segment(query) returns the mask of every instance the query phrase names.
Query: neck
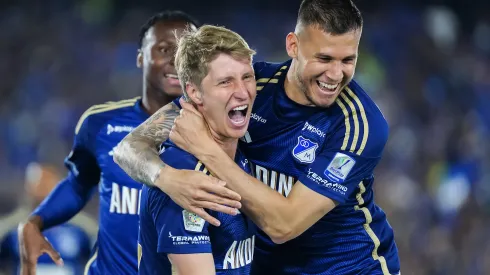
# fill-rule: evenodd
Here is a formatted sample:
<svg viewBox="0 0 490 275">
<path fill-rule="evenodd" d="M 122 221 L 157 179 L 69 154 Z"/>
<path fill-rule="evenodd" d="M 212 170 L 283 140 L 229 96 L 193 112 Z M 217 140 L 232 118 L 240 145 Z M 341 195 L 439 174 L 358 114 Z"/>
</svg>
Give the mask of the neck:
<svg viewBox="0 0 490 275">
<path fill-rule="evenodd" d="M 308 106 L 313 104 L 306 98 L 306 97 L 305 93 L 300 89 L 300 83 L 298 83 L 298 80 L 295 75 L 295 66 L 296 68 L 295 60 L 293 60 L 288 70 L 287 75 L 284 82 L 284 87 L 287 97 L 293 101 L 299 104 Z"/>
<path fill-rule="evenodd" d="M 213 138 L 218 144 L 233 161 L 235 158 L 237 148 L 238 140 L 239 139 L 234 138 L 222 137 L 224 136 L 220 135 L 211 129 L 211 133 Z"/>
<path fill-rule="evenodd" d="M 164 92 L 159 91 L 156 89 L 145 83 L 143 86 L 142 103 L 143 108 L 148 115 L 152 115 L 162 107 L 166 105 L 176 98 L 168 95 Z"/>
</svg>

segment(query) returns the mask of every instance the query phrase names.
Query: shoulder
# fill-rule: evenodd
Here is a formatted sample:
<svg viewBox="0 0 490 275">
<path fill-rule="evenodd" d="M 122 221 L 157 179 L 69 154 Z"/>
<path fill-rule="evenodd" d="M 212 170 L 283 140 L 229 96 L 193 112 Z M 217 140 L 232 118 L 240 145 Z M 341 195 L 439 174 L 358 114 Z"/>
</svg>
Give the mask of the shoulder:
<svg viewBox="0 0 490 275">
<path fill-rule="evenodd" d="M 160 152 L 160 157 L 166 164 L 171 166 L 176 169 L 184 169 L 189 170 L 204 171 L 205 169 L 204 165 L 199 161 L 196 157 L 182 149 L 176 146 L 172 141 L 168 140 L 162 144 Z"/>
<path fill-rule="evenodd" d="M 335 129 L 333 142 L 338 149 L 360 155 L 371 157 L 380 157 L 388 138 L 389 131 L 388 124 L 386 120 L 376 104 L 356 81 L 352 81 L 341 93 L 336 101 L 338 108 L 337 112 L 340 118 L 337 122 Z"/>
<path fill-rule="evenodd" d="M 88 130 L 95 127 L 96 128 L 101 125 L 107 120 L 114 116 L 120 115 L 121 113 L 126 111 L 132 108 L 141 97 L 137 97 L 135 98 L 118 101 L 111 101 L 101 104 L 94 105 L 90 107 L 83 113 L 79 119 L 75 129 L 75 134 L 79 134 L 79 132 Z"/>
<path fill-rule="evenodd" d="M 281 75 L 277 73 L 282 70 L 286 70 L 289 66 L 290 61 L 286 61 L 288 62 L 279 63 L 263 62 L 255 62 L 253 65 L 257 81 L 258 80 L 262 78 L 272 78 L 273 76 L 277 76 Z"/>
</svg>

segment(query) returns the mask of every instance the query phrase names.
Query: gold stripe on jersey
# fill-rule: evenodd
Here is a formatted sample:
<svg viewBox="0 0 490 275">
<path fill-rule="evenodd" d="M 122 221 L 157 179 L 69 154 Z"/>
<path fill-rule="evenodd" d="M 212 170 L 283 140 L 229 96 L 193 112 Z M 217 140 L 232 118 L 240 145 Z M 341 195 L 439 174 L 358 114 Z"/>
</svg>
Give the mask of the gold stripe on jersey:
<svg viewBox="0 0 490 275">
<path fill-rule="evenodd" d="M 342 111 L 344 115 L 345 133 L 343 143 L 341 149 L 342 151 L 346 149 L 347 147 L 350 136 L 350 130 L 351 132 L 349 113 L 345 106 L 340 99 L 341 98 L 337 98 L 336 101 L 337 105 L 338 104 Z"/>
<path fill-rule="evenodd" d="M 212 174 L 205 166 L 201 161 L 197 161 L 199 162 L 197 163 L 194 170 L 197 171 L 198 171 L 202 172 L 207 175 L 212 175 Z"/>
<path fill-rule="evenodd" d="M 354 126 L 354 130 L 353 139 L 350 147 L 349 152 L 353 153 L 355 150 L 358 141 L 359 135 L 359 122 L 355 105 L 352 102 L 344 92 L 341 92 L 340 95 L 350 108 L 353 120 Z"/>
<path fill-rule="evenodd" d="M 84 273 L 84 275 L 88 275 L 88 272 L 92 263 L 96 260 L 98 252 L 98 251 L 97 249 L 93 256 L 89 259 L 85 266 Z"/>
<path fill-rule="evenodd" d="M 260 78 L 256 80 L 257 84 L 257 88 L 256 89 L 257 91 L 261 91 L 264 87 L 266 83 L 267 84 L 270 83 L 275 84 L 279 83 L 279 79 L 277 77 L 282 75 L 282 71 L 288 68 L 287 66 L 282 66 L 274 75 L 273 77 L 269 78 Z"/>
<path fill-rule="evenodd" d="M 366 189 L 362 181 L 359 184 L 360 192 L 355 196 L 359 204 L 354 206 L 355 211 L 362 211 L 364 214 L 366 222 L 363 226 L 366 232 L 372 240 L 374 244 L 374 247 L 372 253 L 372 257 L 375 261 L 379 261 L 382 269 L 383 275 L 390 275 L 387 265 L 386 260 L 383 256 L 378 256 L 378 249 L 380 245 L 380 241 L 370 226 L 370 224 L 372 221 L 372 216 L 368 208 L 361 206 L 364 204 L 364 200 L 362 196 L 365 193 Z"/>
<path fill-rule="evenodd" d="M 357 155 L 361 155 L 363 151 L 364 150 L 368 139 L 369 133 L 369 124 L 364 107 L 362 103 L 356 94 L 348 87 L 345 88 L 348 93 L 354 100 L 358 106 L 362 121 L 363 125 L 363 136 L 360 147 L 359 148 L 356 153 Z"/>
<path fill-rule="evenodd" d="M 137 100 L 141 97 L 135 97 L 137 98 L 123 100 L 115 102 L 111 101 L 105 103 L 92 106 L 85 111 L 81 116 L 76 126 L 75 130 L 75 134 L 79 134 L 78 133 L 83 123 L 89 116 L 94 114 L 101 113 L 113 110 L 131 106 L 135 104 Z"/>
</svg>

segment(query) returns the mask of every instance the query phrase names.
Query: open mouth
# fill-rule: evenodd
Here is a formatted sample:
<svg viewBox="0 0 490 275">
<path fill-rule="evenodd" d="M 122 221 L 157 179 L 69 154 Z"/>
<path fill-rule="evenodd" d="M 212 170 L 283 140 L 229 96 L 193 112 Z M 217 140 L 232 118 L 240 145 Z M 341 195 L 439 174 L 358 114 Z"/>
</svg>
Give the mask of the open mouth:
<svg viewBox="0 0 490 275">
<path fill-rule="evenodd" d="M 234 108 L 228 112 L 228 116 L 233 125 L 238 126 L 243 126 L 246 122 L 246 117 L 248 109 L 248 105 L 242 105 Z"/>
<path fill-rule="evenodd" d="M 315 81 L 320 89 L 321 90 L 328 93 L 332 93 L 336 91 L 340 84 L 341 83 L 333 84 L 328 84 L 328 83 L 317 80 Z"/>
<path fill-rule="evenodd" d="M 180 82 L 177 75 L 175 74 L 165 74 L 164 76 L 167 80 L 171 85 L 180 86 Z"/>
</svg>

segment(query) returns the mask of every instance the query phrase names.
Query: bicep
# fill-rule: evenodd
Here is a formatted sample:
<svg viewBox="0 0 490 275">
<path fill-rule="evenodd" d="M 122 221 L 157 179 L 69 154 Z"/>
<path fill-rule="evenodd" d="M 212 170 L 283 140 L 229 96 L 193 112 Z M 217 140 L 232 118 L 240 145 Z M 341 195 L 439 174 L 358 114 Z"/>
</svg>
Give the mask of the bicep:
<svg viewBox="0 0 490 275">
<path fill-rule="evenodd" d="M 205 275 L 214 275 L 215 273 L 214 259 L 211 253 L 197 253 L 195 254 L 169 254 L 168 257 L 172 265 L 175 269 L 178 275 L 192 275 L 196 274 Z"/>
</svg>

